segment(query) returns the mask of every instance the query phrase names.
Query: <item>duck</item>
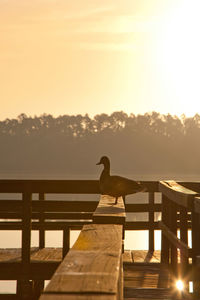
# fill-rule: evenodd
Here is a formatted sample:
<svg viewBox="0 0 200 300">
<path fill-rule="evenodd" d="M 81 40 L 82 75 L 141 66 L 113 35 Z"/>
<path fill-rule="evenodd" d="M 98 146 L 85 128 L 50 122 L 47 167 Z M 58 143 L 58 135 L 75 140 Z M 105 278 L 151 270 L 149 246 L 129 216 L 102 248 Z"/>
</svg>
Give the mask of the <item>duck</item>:
<svg viewBox="0 0 200 300">
<path fill-rule="evenodd" d="M 100 176 L 99 184 L 100 186 L 100 190 L 101 194 L 107 195 L 115 197 L 115 203 L 113 204 L 117 204 L 118 198 L 122 196 L 123 197 L 129 194 L 145 191 L 147 190 L 145 186 L 139 182 L 123 177 L 115 175 L 110 175 L 110 161 L 108 157 L 106 156 L 102 156 L 100 160 L 96 165 L 101 165 L 101 163 L 104 167 L 104 168 Z"/>
</svg>

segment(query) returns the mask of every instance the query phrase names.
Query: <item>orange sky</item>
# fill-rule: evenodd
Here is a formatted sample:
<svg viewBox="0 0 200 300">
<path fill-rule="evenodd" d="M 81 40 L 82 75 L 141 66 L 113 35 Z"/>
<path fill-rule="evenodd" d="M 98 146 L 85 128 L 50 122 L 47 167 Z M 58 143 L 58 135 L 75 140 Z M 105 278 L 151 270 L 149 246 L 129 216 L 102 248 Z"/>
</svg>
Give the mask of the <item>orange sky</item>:
<svg viewBox="0 0 200 300">
<path fill-rule="evenodd" d="M 200 23 L 198 15 L 200 5 L 198 0 L 65 0 L 36 0 L 32 1 L 22 0 L 0 0 L 0 7 L 0 98 L 1 104 L 0 119 L 11 118 L 23 113 L 34 116 L 49 113 L 55 115 L 86 113 L 92 115 L 103 112 L 108 113 L 118 110 L 123 110 L 128 113 L 143 113 L 155 110 L 164 113 L 180 114 L 184 113 L 190 115 L 200 111 L 199 75 L 200 71 L 199 50 L 199 33 Z"/>
</svg>

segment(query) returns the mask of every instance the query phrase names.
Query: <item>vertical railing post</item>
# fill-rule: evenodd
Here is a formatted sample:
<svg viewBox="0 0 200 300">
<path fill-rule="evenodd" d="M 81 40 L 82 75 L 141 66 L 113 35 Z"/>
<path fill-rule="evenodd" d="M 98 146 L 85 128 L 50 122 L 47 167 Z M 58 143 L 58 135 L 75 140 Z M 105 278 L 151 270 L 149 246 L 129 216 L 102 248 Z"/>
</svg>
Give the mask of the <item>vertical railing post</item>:
<svg viewBox="0 0 200 300">
<path fill-rule="evenodd" d="M 162 231 L 161 244 L 161 263 L 164 264 L 169 264 L 169 243 L 168 239 L 164 234 Z M 165 225 L 169 227 L 169 205 L 168 201 L 169 201 L 167 197 L 163 194 L 162 195 L 162 221 Z"/>
<path fill-rule="evenodd" d="M 177 237 L 177 206 L 173 201 L 169 200 L 169 206 L 170 208 L 169 213 L 170 221 L 170 225 L 169 227 L 171 232 Z M 171 249 L 170 254 L 172 271 L 175 277 L 176 276 L 177 278 L 178 274 L 178 251 L 176 246 L 171 243 L 170 247 Z"/>
<path fill-rule="evenodd" d="M 45 247 L 45 238 L 44 221 L 44 209 L 41 205 L 39 215 L 39 223 L 40 227 L 39 232 L 39 247 L 40 249 Z M 46 200 L 45 199 L 45 194 L 43 193 L 39 193 L 39 202 L 40 200 L 42 205 L 42 201 Z"/>
<path fill-rule="evenodd" d="M 188 245 L 188 219 L 187 208 L 186 208 L 182 206 L 180 208 L 180 237 L 181 241 Z M 186 282 L 187 275 L 188 271 L 188 266 L 189 260 L 188 262 L 188 257 L 185 250 L 181 248 L 180 251 L 180 272 L 182 276 L 182 280 L 186 281 L 185 282 L 185 286 L 186 286 L 188 290 L 189 286 L 189 282 Z"/>
<path fill-rule="evenodd" d="M 44 223 L 45 219 L 44 214 L 44 207 L 41 205 L 39 207 L 39 248 L 41 249 L 45 247 L 45 234 Z M 40 279 L 42 280 L 34 280 L 33 283 L 33 299 L 38 299 L 41 293 L 44 288 L 44 280 Z M 39 202 L 42 202 L 39 204 L 42 204 L 43 201 L 45 201 L 45 194 L 43 193 L 39 193 Z"/>
<path fill-rule="evenodd" d="M 149 192 L 149 227 L 150 225 L 149 232 L 149 251 L 154 251 L 154 225 L 153 227 L 154 223 L 154 194 L 153 192 Z"/>
<path fill-rule="evenodd" d="M 27 300 L 31 298 L 32 290 L 32 284 L 29 279 L 30 273 L 30 258 L 31 236 L 31 223 L 32 203 L 32 196 L 31 192 L 27 191 L 24 191 L 22 195 L 22 245 L 21 250 L 22 270 L 23 278 L 22 280 L 18 280 L 17 285 L 17 296 L 21 299 L 25 299 Z"/>
<path fill-rule="evenodd" d="M 197 266 L 197 255 L 200 255 L 200 246 L 199 239 L 200 233 L 199 235 L 200 221 L 200 214 L 199 214 L 195 212 L 194 201 L 192 204 L 191 214 L 192 228 L 192 262 L 193 282 L 193 299 L 199 299 L 200 297 L 200 287 L 199 272 Z"/>
<path fill-rule="evenodd" d="M 67 227 L 63 230 L 63 244 L 62 255 L 64 259 L 65 256 L 68 252 L 70 248 L 70 229 L 71 228 Z"/>
</svg>

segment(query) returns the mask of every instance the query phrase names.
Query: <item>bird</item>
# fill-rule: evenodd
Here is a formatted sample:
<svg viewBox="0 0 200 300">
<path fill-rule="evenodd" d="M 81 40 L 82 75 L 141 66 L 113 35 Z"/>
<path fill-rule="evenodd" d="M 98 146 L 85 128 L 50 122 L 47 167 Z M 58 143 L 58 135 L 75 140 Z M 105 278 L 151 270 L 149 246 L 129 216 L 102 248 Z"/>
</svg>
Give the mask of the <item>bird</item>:
<svg viewBox="0 0 200 300">
<path fill-rule="evenodd" d="M 146 191 L 146 187 L 142 184 L 140 182 L 136 181 L 123 177 L 115 175 L 110 175 L 110 161 L 108 157 L 106 156 L 102 156 L 100 160 L 96 165 L 100 165 L 103 164 L 104 168 L 100 176 L 99 184 L 101 193 L 115 197 L 115 204 L 117 204 L 118 198 L 118 197 L 122 196 L 123 197 L 126 195 L 144 191 Z"/>
</svg>

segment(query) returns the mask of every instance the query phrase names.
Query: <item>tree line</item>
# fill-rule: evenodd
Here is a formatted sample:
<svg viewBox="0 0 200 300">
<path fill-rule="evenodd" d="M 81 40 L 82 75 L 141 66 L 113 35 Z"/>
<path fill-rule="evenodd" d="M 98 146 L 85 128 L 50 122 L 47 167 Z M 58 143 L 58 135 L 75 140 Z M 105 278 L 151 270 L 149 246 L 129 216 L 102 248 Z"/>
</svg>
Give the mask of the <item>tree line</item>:
<svg viewBox="0 0 200 300">
<path fill-rule="evenodd" d="M 91 174 L 95 175 L 97 171 L 95 164 L 102 155 L 108 155 L 111 159 L 113 171 L 119 173 L 145 174 L 172 173 L 198 174 L 200 167 L 199 157 L 200 137 L 200 115 L 197 114 L 193 117 L 189 118 L 182 115 L 180 118 L 169 114 L 165 115 L 153 112 L 142 115 L 127 114 L 121 111 L 110 114 L 98 114 L 92 118 L 87 115 L 65 115 L 57 117 L 50 115 L 44 114 L 40 116 L 31 117 L 24 114 L 19 115 L 16 119 L 7 119 L 0 122 L 0 173 L 9 172 L 28 172 L 52 174 Z"/>
</svg>

